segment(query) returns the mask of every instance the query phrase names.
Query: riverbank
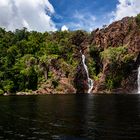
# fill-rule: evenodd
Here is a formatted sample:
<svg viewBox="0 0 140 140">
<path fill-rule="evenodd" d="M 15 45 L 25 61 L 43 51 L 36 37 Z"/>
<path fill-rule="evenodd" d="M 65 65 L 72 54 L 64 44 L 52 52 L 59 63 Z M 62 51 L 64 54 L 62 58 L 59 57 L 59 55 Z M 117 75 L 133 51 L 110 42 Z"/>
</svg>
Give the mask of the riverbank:
<svg viewBox="0 0 140 140">
<path fill-rule="evenodd" d="M 10 93 L 5 93 L 0 96 L 14 96 L 12 95 L 17 96 L 30 95 L 56 95 L 57 94 L 62 95 L 75 94 L 77 93 L 66 93 L 62 92 L 64 93 L 60 92 L 62 93 L 56 93 L 58 92 L 52 93 L 53 92 L 47 93 L 48 92 L 44 93 L 41 93 L 33 91 L 34 92 L 24 92 Z"/>
<path fill-rule="evenodd" d="M 131 91 L 133 92 L 128 92 L 124 91 L 114 90 L 113 92 L 109 91 L 105 91 L 93 93 L 67 93 L 63 92 L 59 93 L 58 92 L 52 93 L 53 92 L 49 93 L 45 92 L 47 93 L 41 93 L 33 91 L 34 92 L 24 92 L 10 93 L 5 93 L 1 96 L 23 96 L 38 95 L 65 95 L 76 94 L 80 94 L 78 95 L 82 94 L 80 95 L 84 94 L 99 95 L 103 95 L 107 94 L 105 95 L 119 94 L 125 94 L 123 95 L 128 94 L 140 94 L 136 91 L 138 90 Z"/>
</svg>

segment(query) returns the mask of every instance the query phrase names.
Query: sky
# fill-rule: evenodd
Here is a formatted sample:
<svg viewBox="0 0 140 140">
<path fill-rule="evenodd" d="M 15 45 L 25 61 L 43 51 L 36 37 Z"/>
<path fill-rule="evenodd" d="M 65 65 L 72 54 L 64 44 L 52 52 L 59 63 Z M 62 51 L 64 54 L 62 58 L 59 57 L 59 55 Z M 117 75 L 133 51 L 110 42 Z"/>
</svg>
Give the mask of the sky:
<svg viewBox="0 0 140 140">
<path fill-rule="evenodd" d="M 81 30 L 91 31 L 97 28 L 101 28 L 103 25 L 107 25 L 115 21 L 122 19 L 123 17 L 130 16 L 136 16 L 139 12 L 140 14 L 140 0 L 0 0 L 0 27 L 2 27 L 6 29 L 6 30 L 10 30 L 14 31 L 16 29 L 20 29 L 24 27 L 31 31 L 33 30 L 41 32 L 63 30 L 61 31 L 68 30 L 76 30 L 83 29 Z"/>
</svg>

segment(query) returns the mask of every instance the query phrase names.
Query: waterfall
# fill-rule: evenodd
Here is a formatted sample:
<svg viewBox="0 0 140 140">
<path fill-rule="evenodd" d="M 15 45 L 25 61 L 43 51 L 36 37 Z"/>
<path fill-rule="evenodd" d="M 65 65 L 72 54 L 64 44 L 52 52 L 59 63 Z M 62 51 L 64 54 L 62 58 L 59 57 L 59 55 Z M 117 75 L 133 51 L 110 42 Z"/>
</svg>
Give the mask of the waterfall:
<svg viewBox="0 0 140 140">
<path fill-rule="evenodd" d="M 85 63 L 85 56 L 86 55 L 82 54 L 81 50 L 80 52 L 82 56 L 82 59 L 83 65 L 87 75 L 88 81 L 88 93 L 92 93 L 91 92 L 93 88 L 93 84 L 94 84 L 92 79 L 89 78 L 89 74 L 87 66 Z"/>
<path fill-rule="evenodd" d="M 137 81 L 138 85 L 138 92 L 140 95 L 140 67 L 139 65 L 138 72 L 138 77 Z"/>
</svg>

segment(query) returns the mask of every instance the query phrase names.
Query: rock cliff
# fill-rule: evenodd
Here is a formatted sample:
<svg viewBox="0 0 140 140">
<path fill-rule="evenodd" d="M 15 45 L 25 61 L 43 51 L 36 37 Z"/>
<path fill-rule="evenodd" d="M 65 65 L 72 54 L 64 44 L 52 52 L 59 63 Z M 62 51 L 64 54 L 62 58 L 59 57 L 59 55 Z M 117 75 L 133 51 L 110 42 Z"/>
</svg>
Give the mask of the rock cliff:
<svg viewBox="0 0 140 140">
<path fill-rule="evenodd" d="M 138 21 L 137 22 L 137 17 L 126 17 L 121 20 L 113 23 L 107 27 L 106 27 L 102 29 L 97 29 L 91 33 L 90 38 L 89 36 L 88 40 L 90 47 L 90 57 L 92 57 L 96 64 L 95 66 L 97 79 L 95 79 L 95 83 L 93 93 L 100 92 L 129 92 L 129 93 L 137 89 L 137 69 L 140 64 L 140 25 Z"/>
</svg>

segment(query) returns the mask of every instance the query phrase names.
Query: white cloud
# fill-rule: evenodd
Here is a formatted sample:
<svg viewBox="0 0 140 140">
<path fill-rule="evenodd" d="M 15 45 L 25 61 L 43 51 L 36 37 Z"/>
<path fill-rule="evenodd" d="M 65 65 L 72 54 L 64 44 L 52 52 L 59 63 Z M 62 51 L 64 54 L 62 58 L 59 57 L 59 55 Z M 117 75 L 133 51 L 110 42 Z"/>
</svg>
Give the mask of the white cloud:
<svg viewBox="0 0 140 140">
<path fill-rule="evenodd" d="M 95 24 L 96 18 L 95 16 L 89 13 L 85 12 L 80 12 L 76 11 L 74 14 L 73 18 L 77 21 L 72 23 L 71 22 L 72 27 L 74 27 L 76 29 L 85 29 L 89 31 L 91 31 L 95 28 Z"/>
<path fill-rule="evenodd" d="M 55 31 L 56 29 L 55 25 L 52 20 L 50 15 L 54 13 L 55 11 L 53 7 L 49 1 L 47 0 L 0 0 L 0 26 L 5 28 L 8 30 L 14 30 L 18 28 L 19 29 L 23 27 L 25 27 L 29 29 L 30 30 L 34 30 L 43 32 L 44 31 Z"/>
<path fill-rule="evenodd" d="M 119 4 L 117 6 L 116 11 L 114 11 L 113 18 L 113 20 L 119 20 L 123 18 L 123 17 L 130 16 L 136 16 L 139 12 L 140 14 L 140 0 L 118 0 L 119 2 Z"/>
<path fill-rule="evenodd" d="M 64 25 L 61 27 L 61 31 L 68 31 L 68 27 L 65 25 Z"/>
</svg>

